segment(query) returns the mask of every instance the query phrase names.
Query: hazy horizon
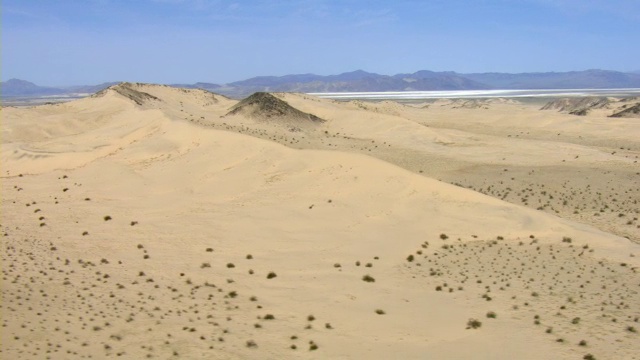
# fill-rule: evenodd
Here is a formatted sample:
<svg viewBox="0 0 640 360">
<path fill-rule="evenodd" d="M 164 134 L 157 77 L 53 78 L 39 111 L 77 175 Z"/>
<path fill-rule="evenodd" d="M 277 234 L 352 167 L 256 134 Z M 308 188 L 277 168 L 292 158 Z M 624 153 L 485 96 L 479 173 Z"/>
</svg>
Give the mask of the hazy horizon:
<svg viewBox="0 0 640 360">
<path fill-rule="evenodd" d="M 227 83 L 257 76 L 275 76 L 310 73 L 321 75 L 337 74 L 359 69 L 382 74 L 409 73 L 419 70 L 454 71 L 461 73 L 490 72 L 560 72 L 587 69 L 604 69 L 628 72 L 638 70 L 639 49 L 632 45 L 640 36 L 640 3 L 633 1 L 524 0 L 512 2 L 490 0 L 472 4 L 462 1 L 357 1 L 305 0 L 273 1 L 258 0 L 242 2 L 219 0 L 151 0 L 135 1 L 107 0 L 80 2 L 65 0 L 54 2 L 5 0 L 2 5 L 2 81 L 13 78 L 24 79 L 43 86 L 63 86 L 100 83 L 117 80 L 153 83 L 189 83 L 200 82 Z"/>
<path fill-rule="evenodd" d="M 173 85 L 203 83 L 210 83 L 220 85 L 225 85 L 240 81 L 248 80 L 249 78 L 236 79 L 228 82 L 204 81 L 200 80 L 191 82 L 191 83 L 182 81 L 170 83 L 156 82 L 150 82 L 134 81 L 126 79 L 115 79 L 104 81 L 100 83 L 85 83 L 63 84 L 50 84 L 45 85 L 33 81 L 27 78 L 16 78 L 16 77 L 4 79 L 4 76 L 2 80 L 4 82 L 11 80 L 18 80 L 30 82 L 40 86 L 56 88 L 66 88 L 78 86 L 86 86 L 99 85 L 105 83 L 132 82 L 136 82 L 152 84 L 169 85 Z M 400 74 L 411 74 L 422 70 L 433 71 L 429 69 L 420 69 L 408 72 L 400 72 L 385 74 L 377 73 L 363 69 L 356 69 L 358 70 L 345 71 L 338 73 L 325 74 L 307 73 L 284 74 L 280 75 L 263 74 L 254 76 L 255 77 L 274 77 L 306 75 L 331 76 L 360 71 L 386 76 L 394 76 Z M 565 72 L 576 72 L 596 70 L 597 71 L 613 71 L 629 73 L 638 73 L 638 71 L 629 71 L 606 69 L 581 69 L 577 70 L 569 70 Z M 463 75 L 473 73 L 463 73 L 453 70 L 443 70 L 437 72 L 451 72 Z M 524 73 L 562 73 L 559 71 L 549 71 L 547 72 L 521 72 Z M 584 90 L 589 88 L 578 88 L 577 90 Z M 507 74 L 507 72 L 492 72 L 495 73 L 502 73 Z M 508 73 L 511 74 L 520 74 L 518 73 Z M 530 89 L 521 89 L 525 91 Z"/>
</svg>

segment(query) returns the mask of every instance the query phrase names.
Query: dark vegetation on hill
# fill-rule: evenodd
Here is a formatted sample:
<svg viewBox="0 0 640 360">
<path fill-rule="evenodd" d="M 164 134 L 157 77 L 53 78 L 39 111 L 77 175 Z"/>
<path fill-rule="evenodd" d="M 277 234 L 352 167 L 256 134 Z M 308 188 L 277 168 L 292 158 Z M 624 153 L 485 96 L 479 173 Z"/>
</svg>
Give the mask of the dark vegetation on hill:
<svg viewBox="0 0 640 360">
<path fill-rule="evenodd" d="M 278 98 L 271 94 L 263 92 L 257 92 L 241 101 L 230 109 L 227 115 L 242 115 L 256 119 L 266 120 L 271 119 L 283 119 L 313 123 L 322 123 L 324 120 L 312 114 L 303 112 L 291 106 L 285 101 Z"/>
</svg>

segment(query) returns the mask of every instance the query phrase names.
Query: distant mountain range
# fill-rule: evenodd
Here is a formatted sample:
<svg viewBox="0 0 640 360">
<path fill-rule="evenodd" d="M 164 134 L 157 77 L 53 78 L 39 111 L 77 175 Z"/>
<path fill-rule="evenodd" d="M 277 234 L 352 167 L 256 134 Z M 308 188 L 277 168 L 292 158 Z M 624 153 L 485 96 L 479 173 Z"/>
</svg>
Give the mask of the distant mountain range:
<svg viewBox="0 0 640 360">
<path fill-rule="evenodd" d="M 193 84 L 174 84 L 170 86 L 189 88 L 200 88 L 231 97 L 240 98 L 255 92 L 355 92 L 380 91 L 419 91 L 442 90 L 479 90 L 502 89 L 507 90 L 520 89 L 524 90 L 541 89 L 595 89 L 618 88 L 640 88 L 640 73 L 602 70 L 592 70 L 565 72 L 527 73 L 476 73 L 464 74 L 453 72 L 436 72 L 423 70 L 408 74 L 384 75 L 359 70 L 336 75 L 323 76 L 312 74 L 303 74 L 279 76 L 262 76 L 225 84 L 219 84 L 200 82 Z M 0 84 L 0 94 L 3 98 L 88 93 L 94 93 L 117 83 L 105 83 L 97 85 L 62 88 L 42 87 L 24 80 L 12 79 Z"/>
</svg>

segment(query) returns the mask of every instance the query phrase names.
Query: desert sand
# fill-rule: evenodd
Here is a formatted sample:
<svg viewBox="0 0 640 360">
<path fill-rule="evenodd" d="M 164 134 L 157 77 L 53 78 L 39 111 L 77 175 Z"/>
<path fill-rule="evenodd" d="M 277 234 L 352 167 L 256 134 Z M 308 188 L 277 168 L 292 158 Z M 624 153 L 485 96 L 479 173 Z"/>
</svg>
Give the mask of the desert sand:
<svg viewBox="0 0 640 360">
<path fill-rule="evenodd" d="M 557 107 L 541 111 L 540 101 L 486 100 L 442 100 L 420 103 L 336 101 L 300 94 L 263 94 L 240 102 L 201 90 L 175 89 L 167 86 L 123 83 L 81 100 L 33 107 L 2 107 L 1 177 L 2 279 L 0 359 L 148 358 L 181 359 L 640 359 L 640 205 L 640 117 L 607 117 L 617 110 L 639 101 L 614 99 L 580 117 Z"/>
</svg>

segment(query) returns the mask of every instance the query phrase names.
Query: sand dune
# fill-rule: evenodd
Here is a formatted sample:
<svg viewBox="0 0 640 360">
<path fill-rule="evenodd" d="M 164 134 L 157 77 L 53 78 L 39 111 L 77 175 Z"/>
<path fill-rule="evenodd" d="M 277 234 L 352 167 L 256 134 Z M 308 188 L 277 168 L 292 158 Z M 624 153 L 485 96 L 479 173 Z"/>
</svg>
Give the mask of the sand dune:
<svg viewBox="0 0 640 360">
<path fill-rule="evenodd" d="M 322 118 L 325 122 L 297 129 L 240 115 L 225 116 L 237 102 L 205 91 L 125 83 L 96 96 L 68 103 L 27 108 L 3 108 L 2 145 L 2 330 L 1 357 L 12 358 L 239 358 L 265 359 L 302 358 L 581 359 L 589 354 L 598 359 L 638 359 L 640 252 L 637 215 L 638 130 L 632 119 L 606 119 L 591 115 L 574 120 L 570 115 L 541 112 L 535 104 L 489 102 L 481 108 L 456 107 L 452 102 L 416 106 L 393 103 L 338 102 L 297 94 L 274 94 L 290 108 Z M 547 206 L 541 200 L 555 194 Z"/>
</svg>

